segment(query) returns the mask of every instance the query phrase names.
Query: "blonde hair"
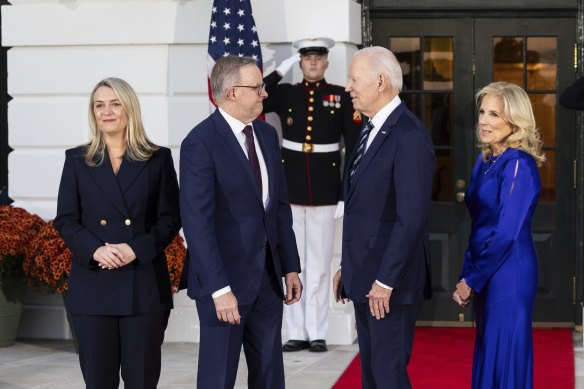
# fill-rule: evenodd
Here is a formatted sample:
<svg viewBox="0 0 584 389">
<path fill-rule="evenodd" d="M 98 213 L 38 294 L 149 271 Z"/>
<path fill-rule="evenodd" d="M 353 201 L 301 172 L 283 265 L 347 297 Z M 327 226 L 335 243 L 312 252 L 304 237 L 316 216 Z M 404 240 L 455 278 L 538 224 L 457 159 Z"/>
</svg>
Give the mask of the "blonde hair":
<svg viewBox="0 0 584 389">
<path fill-rule="evenodd" d="M 106 148 L 104 138 L 102 133 L 99 129 L 94 114 L 94 96 L 96 91 L 102 87 L 106 87 L 111 88 L 119 100 L 122 107 L 126 113 L 128 120 L 126 130 L 126 150 L 125 157 L 131 160 L 140 161 L 144 161 L 149 159 L 159 147 L 150 141 L 146 135 L 143 123 L 141 117 L 141 112 L 139 102 L 136 94 L 132 87 L 125 81 L 121 79 L 113 77 L 109 77 L 98 82 L 91 93 L 88 110 L 88 115 L 92 138 L 86 145 L 85 162 L 88 166 L 98 166 L 104 161 Z"/>
<path fill-rule="evenodd" d="M 483 97 L 487 95 L 499 97 L 503 104 L 502 118 L 509 123 L 513 130 L 505 141 L 505 146 L 522 150 L 531 155 L 535 160 L 538 166 L 541 166 L 546 160 L 542 147 L 539 131 L 536 124 L 531 103 L 527 94 L 522 88 L 514 84 L 505 82 L 494 82 L 480 89 L 476 94 L 476 98 L 477 106 L 480 106 Z M 476 129 L 478 144 L 484 160 L 485 160 L 494 153 L 490 145 L 483 144 L 480 140 L 480 124 L 477 122 Z"/>
</svg>

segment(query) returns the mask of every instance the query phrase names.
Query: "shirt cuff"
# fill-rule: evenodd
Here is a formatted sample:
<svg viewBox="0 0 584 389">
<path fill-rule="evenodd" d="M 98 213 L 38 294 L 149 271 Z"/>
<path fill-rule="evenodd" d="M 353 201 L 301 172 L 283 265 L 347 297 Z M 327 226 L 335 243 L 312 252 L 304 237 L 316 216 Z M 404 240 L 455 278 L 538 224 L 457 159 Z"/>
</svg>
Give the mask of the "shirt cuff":
<svg viewBox="0 0 584 389">
<path fill-rule="evenodd" d="M 393 289 L 393 287 L 391 287 L 380 282 L 381 281 L 375 280 L 375 283 L 385 289 L 388 289 L 392 291 Z"/>
<path fill-rule="evenodd" d="M 226 294 L 231 291 L 231 290 L 230 286 L 227 286 L 223 288 L 218 290 L 213 293 L 212 294 L 212 298 L 214 298 L 214 299 L 223 295 Z"/>
</svg>

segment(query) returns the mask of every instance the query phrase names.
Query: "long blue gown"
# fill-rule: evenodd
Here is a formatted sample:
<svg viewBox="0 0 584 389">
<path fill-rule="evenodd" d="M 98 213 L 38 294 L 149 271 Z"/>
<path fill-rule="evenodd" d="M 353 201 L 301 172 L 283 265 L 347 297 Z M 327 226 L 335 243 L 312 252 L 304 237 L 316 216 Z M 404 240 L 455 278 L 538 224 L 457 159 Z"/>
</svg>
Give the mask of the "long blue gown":
<svg viewBox="0 0 584 389">
<path fill-rule="evenodd" d="M 533 387 L 532 313 L 538 281 L 538 267 L 537 256 L 532 237 L 531 222 L 541 187 L 539 173 L 534 159 L 528 153 L 515 149 L 509 148 L 498 157 L 492 157 L 485 163 L 479 154 L 465 198 L 472 221 L 471 233 L 462 271 L 460 275 L 474 291 L 476 335 L 473 365 L 472 389 L 524 389 Z"/>
</svg>

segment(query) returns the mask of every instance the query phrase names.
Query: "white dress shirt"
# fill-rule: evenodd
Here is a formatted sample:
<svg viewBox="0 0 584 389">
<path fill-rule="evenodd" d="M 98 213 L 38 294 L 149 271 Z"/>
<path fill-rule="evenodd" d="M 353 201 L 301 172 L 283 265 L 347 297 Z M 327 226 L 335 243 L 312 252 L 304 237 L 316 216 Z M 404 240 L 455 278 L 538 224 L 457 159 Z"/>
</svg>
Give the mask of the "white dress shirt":
<svg viewBox="0 0 584 389">
<path fill-rule="evenodd" d="M 392 100 L 374 115 L 370 120 L 374 126 L 369 135 L 367 141 L 365 150 L 367 150 L 373 141 L 378 132 L 392 112 L 398 107 L 401 102 L 400 96 L 395 96 Z"/>
</svg>

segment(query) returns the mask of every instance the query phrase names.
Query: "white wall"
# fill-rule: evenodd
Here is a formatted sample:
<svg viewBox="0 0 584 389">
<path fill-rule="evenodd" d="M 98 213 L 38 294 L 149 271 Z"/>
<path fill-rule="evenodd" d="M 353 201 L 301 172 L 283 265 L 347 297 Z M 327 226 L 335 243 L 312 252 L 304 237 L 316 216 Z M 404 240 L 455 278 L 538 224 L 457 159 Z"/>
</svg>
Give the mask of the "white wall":
<svg viewBox="0 0 584 389">
<path fill-rule="evenodd" d="M 149 0 L 135 1 L 113 0 L 14 0 L 2 8 L 2 45 L 11 48 L 8 52 L 8 93 L 13 97 L 8 106 L 9 145 L 15 150 L 9 155 L 9 193 L 15 204 L 50 220 L 55 217 L 57 192 L 65 150 L 88 140 L 87 110 L 88 95 L 97 81 L 108 76 L 121 77 L 130 83 L 138 93 L 148 134 L 153 141 L 171 147 L 178 170 L 178 153 L 181 141 L 191 128 L 208 115 L 206 57 L 211 0 Z M 311 36 L 326 36 L 336 40 L 336 45 L 329 54 L 331 65 L 327 73 L 327 81 L 344 85 L 348 60 L 361 40 L 360 21 L 360 5 L 351 0 L 251 0 L 262 49 L 265 73 L 273 70 L 280 61 L 293 53 L 290 42 Z M 60 298 L 29 290 L 19 336 L 60 338 L 70 336 Z M 175 297 L 175 306 L 166 335 L 168 341 L 198 341 L 198 323 L 193 303 L 182 293 Z M 330 343 L 351 343 L 356 336 L 350 307 L 335 307 L 331 311 Z M 296 67 L 286 78 L 287 82 L 301 80 L 301 71 Z M 338 224 L 334 269 L 338 266 L 340 245 Z M 278 118 L 270 115 L 267 120 L 274 122 Z"/>
</svg>

